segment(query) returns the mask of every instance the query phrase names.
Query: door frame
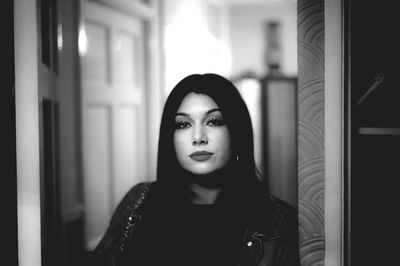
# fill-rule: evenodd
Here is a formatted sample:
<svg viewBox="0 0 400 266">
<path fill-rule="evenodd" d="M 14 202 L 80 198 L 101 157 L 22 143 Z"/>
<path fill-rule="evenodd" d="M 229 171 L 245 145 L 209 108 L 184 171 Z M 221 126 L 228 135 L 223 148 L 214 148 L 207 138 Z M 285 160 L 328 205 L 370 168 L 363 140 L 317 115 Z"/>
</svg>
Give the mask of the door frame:
<svg viewBox="0 0 400 266">
<path fill-rule="evenodd" d="M 347 136 L 345 129 L 347 120 L 345 116 L 345 82 L 346 80 L 344 63 L 346 59 L 345 49 L 344 4 L 344 0 L 325 0 L 325 68 L 325 155 L 325 193 L 324 197 L 325 201 L 324 206 L 325 218 L 325 251 L 324 266 L 335 266 L 344 265 L 345 243 L 346 238 L 345 231 L 345 204 L 344 200 L 345 192 L 345 161 L 347 157 L 344 144 L 346 140 Z"/>
<path fill-rule="evenodd" d="M 21 266 L 29 265 L 36 266 L 41 266 L 41 239 L 40 230 L 41 224 L 40 215 L 41 211 L 40 200 L 40 172 L 39 139 L 38 81 L 39 72 L 38 65 L 38 58 L 37 5 L 36 1 L 22 0 L 14 0 L 14 25 L 15 61 L 15 84 L 16 128 L 17 181 L 18 235 L 18 264 Z"/>
</svg>

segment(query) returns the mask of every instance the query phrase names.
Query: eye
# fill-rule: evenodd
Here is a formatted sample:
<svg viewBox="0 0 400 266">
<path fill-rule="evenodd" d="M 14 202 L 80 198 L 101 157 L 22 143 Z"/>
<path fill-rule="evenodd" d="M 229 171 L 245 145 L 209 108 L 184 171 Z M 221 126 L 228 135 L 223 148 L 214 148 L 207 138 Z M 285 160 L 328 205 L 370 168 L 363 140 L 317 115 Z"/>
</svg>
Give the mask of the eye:
<svg viewBox="0 0 400 266">
<path fill-rule="evenodd" d="M 190 127 L 190 123 L 186 121 L 179 121 L 175 123 L 175 128 L 178 129 L 184 129 Z"/>
<path fill-rule="evenodd" d="M 207 121 L 206 125 L 208 125 L 212 127 L 216 127 L 225 125 L 225 123 L 223 119 L 215 118 L 211 118 Z"/>
</svg>

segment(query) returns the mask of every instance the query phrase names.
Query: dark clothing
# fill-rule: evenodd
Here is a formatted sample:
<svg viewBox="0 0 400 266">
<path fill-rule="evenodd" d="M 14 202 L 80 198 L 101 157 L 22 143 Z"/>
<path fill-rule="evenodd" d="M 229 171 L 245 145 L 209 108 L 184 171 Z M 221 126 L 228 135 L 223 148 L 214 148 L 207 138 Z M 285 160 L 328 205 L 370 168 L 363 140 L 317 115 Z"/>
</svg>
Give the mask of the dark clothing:
<svg viewBox="0 0 400 266">
<path fill-rule="evenodd" d="M 121 265 L 162 265 L 225 266 L 229 266 L 234 265 L 238 258 L 234 254 L 239 254 L 244 230 L 243 224 L 233 220 L 234 213 L 228 211 L 222 206 L 216 204 L 210 205 L 197 205 L 188 203 L 172 213 L 166 214 L 161 211 L 143 216 L 143 222 L 137 226 L 137 230 L 131 242 L 122 256 L 121 261 Z M 155 256 L 149 256 L 150 253 Z"/>
<path fill-rule="evenodd" d="M 222 204 L 204 205 L 197 205 L 189 203 L 184 203 L 177 207 L 166 208 L 167 204 L 157 208 L 151 195 L 153 183 L 143 183 L 133 187 L 126 195 L 119 205 L 114 214 L 109 227 L 101 241 L 93 253 L 94 260 L 92 265 L 102 265 L 107 266 L 114 265 L 123 266 L 127 265 L 144 266 L 162 265 L 217 266 L 229 265 L 256 266 L 299 266 L 297 226 L 297 213 L 294 208 L 282 201 L 270 196 L 265 196 L 261 206 L 265 206 L 265 211 L 258 216 L 256 221 L 249 222 L 244 215 L 231 206 Z"/>
</svg>

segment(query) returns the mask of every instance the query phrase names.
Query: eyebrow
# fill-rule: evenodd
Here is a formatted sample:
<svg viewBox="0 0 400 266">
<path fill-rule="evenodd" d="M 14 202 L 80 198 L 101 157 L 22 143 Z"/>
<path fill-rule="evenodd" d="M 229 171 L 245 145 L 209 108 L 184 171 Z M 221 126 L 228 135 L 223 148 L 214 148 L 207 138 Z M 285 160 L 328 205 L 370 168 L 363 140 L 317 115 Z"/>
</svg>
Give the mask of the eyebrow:
<svg viewBox="0 0 400 266">
<path fill-rule="evenodd" d="M 219 111 L 220 113 L 220 109 L 218 108 L 213 108 L 215 109 L 211 109 L 206 112 L 206 115 L 211 114 L 211 113 Z M 186 113 L 182 112 L 178 112 L 175 116 L 182 116 L 189 117 L 190 115 Z"/>
</svg>

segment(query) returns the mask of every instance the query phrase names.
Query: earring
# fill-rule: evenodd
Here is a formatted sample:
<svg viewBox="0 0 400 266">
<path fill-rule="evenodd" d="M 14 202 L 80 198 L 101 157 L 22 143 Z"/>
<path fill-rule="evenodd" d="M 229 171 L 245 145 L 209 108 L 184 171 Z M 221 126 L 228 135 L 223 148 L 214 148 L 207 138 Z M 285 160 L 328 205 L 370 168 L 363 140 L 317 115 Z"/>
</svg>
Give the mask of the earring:
<svg viewBox="0 0 400 266">
<path fill-rule="evenodd" d="M 235 157 L 236 161 L 239 161 L 239 155 L 236 155 L 236 159 Z"/>
</svg>

